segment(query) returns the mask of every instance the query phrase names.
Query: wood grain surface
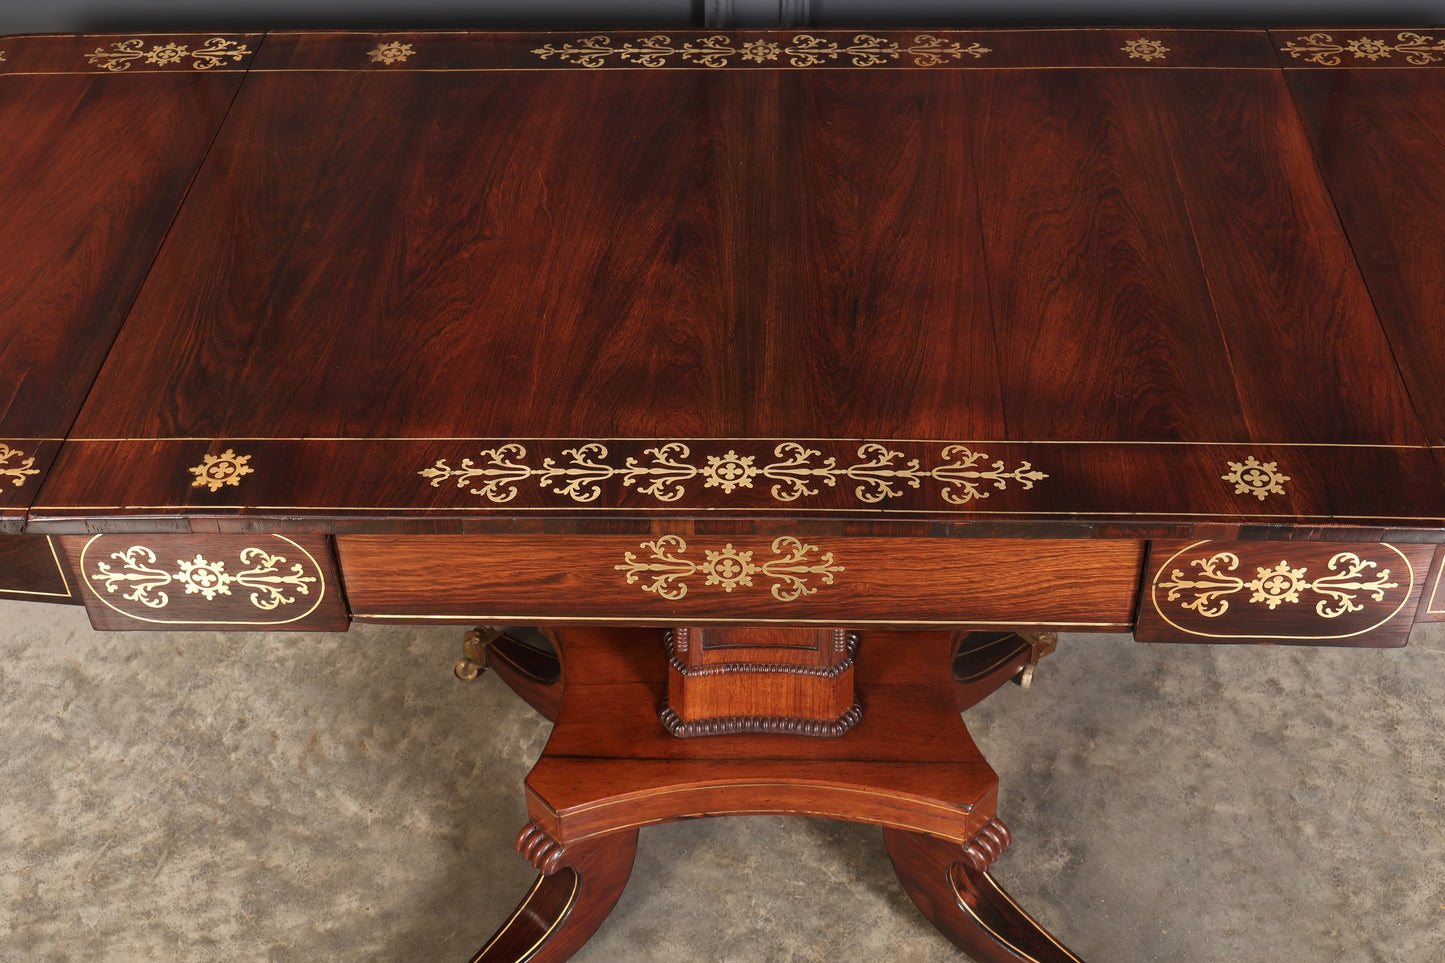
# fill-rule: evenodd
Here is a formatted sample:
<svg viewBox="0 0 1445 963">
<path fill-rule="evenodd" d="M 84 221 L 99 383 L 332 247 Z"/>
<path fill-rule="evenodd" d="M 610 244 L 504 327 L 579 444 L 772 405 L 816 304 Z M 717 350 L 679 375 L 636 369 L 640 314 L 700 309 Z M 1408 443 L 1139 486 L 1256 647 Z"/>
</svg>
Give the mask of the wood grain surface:
<svg viewBox="0 0 1445 963">
<path fill-rule="evenodd" d="M 9 38 L 0 42 L 0 143 L 0 197 L 5 197 L 5 230 L 0 233 L 0 470 L 0 531 L 18 532 L 50 463 L 69 430 L 194 175 L 241 82 L 241 73 L 176 68 L 121 76 L 85 64 L 81 53 L 89 44 L 62 38 Z"/>
<path fill-rule="evenodd" d="M 496 530 L 538 511 L 581 531 L 593 513 L 949 519 L 1114 527 L 1245 523 L 1434 530 L 1445 516 L 1445 486 L 1396 358 L 1264 32 L 1038 31 L 922 34 L 723 35 L 710 56 L 698 37 L 597 35 L 278 35 L 265 39 L 34 512 L 35 531 L 126 530 L 155 523 L 240 530 L 268 520 L 315 530 Z M 1046 479 L 980 485 L 989 496 L 949 502 L 935 476 L 876 489 L 840 474 L 805 497 L 775 498 L 772 484 L 694 484 L 669 501 L 644 493 L 656 475 L 627 479 L 626 462 L 672 443 L 688 444 L 694 473 L 734 449 L 761 469 L 794 443 L 841 470 L 869 466 L 868 443 L 932 473 L 951 444 L 1012 472 L 1026 462 Z M 256 473 L 232 488 L 193 488 L 188 468 L 227 449 L 252 454 Z M 592 445 L 605 446 L 610 485 L 567 489 L 575 474 L 542 485 L 541 471 Z M 1262 500 L 1221 480 L 1251 457 L 1292 481 Z M 523 472 L 508 499 L 460 471 L 491 458 Z"/>
</svg>

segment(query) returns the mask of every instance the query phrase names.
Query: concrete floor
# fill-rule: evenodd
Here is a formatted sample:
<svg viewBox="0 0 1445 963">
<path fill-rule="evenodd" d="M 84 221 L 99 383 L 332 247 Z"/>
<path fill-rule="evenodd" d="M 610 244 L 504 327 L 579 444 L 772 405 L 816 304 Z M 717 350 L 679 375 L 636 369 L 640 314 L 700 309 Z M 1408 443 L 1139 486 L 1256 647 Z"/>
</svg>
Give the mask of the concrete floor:
<svg viewBox="0 0 1445 963">
<path fill-rule="evenodd" d="M 93 633 L 80 609 L 0 602 L 0 960 L 464 960 L 508 913 L 534 875 L 510 846 L 525 817 L 519 783 L 549 729 L 493 677 L 463 685 L 449 673 L 460 646 L 458 629 L 360 626 L 345 635 Z M 965 717 L 1003 781 L 1000 812 L 1016 836 L 995 876 L 1087 961 L 1442 961 L 1445 946 L 1445 626 L 1416 631 L 1407 650 L 1361 651 L 1249 647 L 1143 647 L 1124 637 L 1067 636 L 1028 692 L 1010 685 Z M 759 817 L 695 821 L 643 830 L 634 880 L 607 924 L 575 961 L 938 961 L 963 959 L 916 911 L 895 882 L 876 829 L 826 821 Z"/>
</svg>

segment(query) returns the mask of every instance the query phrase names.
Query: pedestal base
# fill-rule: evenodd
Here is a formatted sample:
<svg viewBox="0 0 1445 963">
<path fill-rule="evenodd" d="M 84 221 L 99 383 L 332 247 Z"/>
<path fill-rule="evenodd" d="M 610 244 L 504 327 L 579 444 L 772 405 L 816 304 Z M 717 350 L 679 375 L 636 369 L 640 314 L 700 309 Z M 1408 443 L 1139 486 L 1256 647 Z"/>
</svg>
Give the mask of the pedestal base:
<svg viewBox="0 0 1445 963">
<path fill-rule="evenodd" d="M 958 715 L 958 692 L 951 661 L 956 649 L 951 633 L 867 633 L 857 657 L 857 693 L 866 710 L 863 722 L 838 739 L 759 734 L 677 739 L 657 719 L 666 681 L 661 632 L 644 629 L 571 629 L 555 633 L 562 662 L 555 677 L 566 680 L 551 739 L 525 783 L 530 823 L 519 837 L 518 848 L 543 874 L 519 908 L 475 958 L 473 963 L 548 963 L 565 960 L 594 933 L 622 892 L 630 872 L 639 826 L 686 818 L 742 814 L 791 814 L 821 816 L 882 826 L 898 875 L 915 903 L 955 944 L 981 961 L 1078 961 L 1009 900 L 986 873 L 1009 839 L 995 813 L 998 780 L 975 746 Z M 529 702 L 554 704 L 529 690 Z"/>
</svg>

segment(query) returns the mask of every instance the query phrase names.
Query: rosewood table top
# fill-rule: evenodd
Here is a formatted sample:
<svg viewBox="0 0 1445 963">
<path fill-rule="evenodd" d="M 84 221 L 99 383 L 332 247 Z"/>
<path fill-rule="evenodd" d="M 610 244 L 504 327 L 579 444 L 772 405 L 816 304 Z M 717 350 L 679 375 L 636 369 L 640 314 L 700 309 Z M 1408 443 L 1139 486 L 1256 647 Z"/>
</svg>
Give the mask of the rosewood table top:
<svg viewBox="0 0 1445 963">
<path fill-rule="evenodd" d="M 1139 639 L 1401 645 L 1415 621 L 1445 619 L 1439 544 L 1445 533 L 1445 31 L 1356 30 L 991 30 L 143 35 L 0 38 L 0 265 L 0 595 L 84 601 L 96 626 L 341 629 L 352 619 L 865 630 L 887 628 L 1133 631 Z M 995 858 L 992 830 L 973 817 L 957 841 Z M 905 880 L 935 855 L 889 838 Z"/>
</svg>

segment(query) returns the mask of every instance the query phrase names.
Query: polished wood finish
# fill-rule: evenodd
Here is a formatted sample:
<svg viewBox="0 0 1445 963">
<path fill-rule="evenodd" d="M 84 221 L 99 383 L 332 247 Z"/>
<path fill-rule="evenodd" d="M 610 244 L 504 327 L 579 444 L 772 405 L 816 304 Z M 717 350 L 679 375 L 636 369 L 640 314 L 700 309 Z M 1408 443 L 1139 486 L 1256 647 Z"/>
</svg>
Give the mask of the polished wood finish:
<svg viewBox="0 0 1445 963">
<path fill-rule="evenodd" d="M 854 696 L 856 635 L 841 629 L 736 629 L 678 626 L 664 635 L 668 658 L 668 679 L 659 719 L 672 735 L 683 737 L 763 732 L 836 737 L 848 732 L 862 716 Z"/>
<path fill-rule="evenodd" d="M 0 42 L 0 144 L 0 197 L 5 197 L 5 229 L 0 232 L 0 431 L 0 532 L 18 533 L 49 466 L 70 429 L 144 278 L 241 82 L 238 71 L 138 71 L 122 77 L 100 69 L 78 70 L 96 38 L 7 38 Z M 206 38 L 179 36 L 160 39 L 200 46 Z M 254 48 L 259 34 L 233 38 Z"/>
<path fill-rule="evenodd" d="M 530 822 L 519 837 L 518 848 L 544 875 L 477 960 L 524 960 L 534 947 L 571 951 L 620 897 L 640 825 L 684 818 L 751 813 L 803 813 L 880 824 L 904 888 L 948 937 L 979 960 L 1076 960 L 992 883 L 986 872 L 1008 843 L 1008 831 L 994 816 L 998 782 L 958 720 L 952 697 L 953 682 L 942 658 L 955 642 L 947 633 L 868 634 L 860 654 L 859 688 L 872 711 L 857 727 L 815 753 L 813 740 L 775 736 L 689 741 L 671 739 L 650 712 L 662 685 L 656 662 L 633 629 L 558 631 L 561 651 L 572 675 L 552 737 L 527 782 Z M 606 863 L 594 878 L 574 853 Z M 578 896 L 595 882 L 588 904 Z M 762 634 L 757 644 L 776 641 Z"/>
<path fill-rule="evenodd" d="M 565 959 L 603 919 L 626 881 L 639 824 L 724 812 L 816 812 L 881 824 L 908 891 L 945 933 L 980 959 L 1072 960 L 987 875 L 1006 838 L 994 811 L 996 783 L 955 714 L 1038 660 L 1019 631 L 1133 631 L 1140 640 L 1402 645 L 1414 622 L 1444 618 L 1445 338 L 1437 317 L 1445 288 L 1445 35 L 1437 31 L 1135 30 L 345 34 L 24 38 L 0 40 L 0 186 L 9 206 L 0 257 L 0 534 L 5 585 L 66 585 L 99 627 L 344 628 L 349 619 L 553 625 L 557 658 L 502 635 L 474 653 L 557 725 L 527 789 L 531 825 L 519 843 L 544 877 L 480 959 Z M 830 740 L 763 731 L 844 723 Z M 839 658 L 837 632 L 860 635 L 856 664 Z M 40 538 L 65 547 L 51 574 Z M 670 666 L 664 632 L 685 643 Z"/>
<path fill-rule="evenodd" d="M 917 833 L 885 828 L 884 836 L 889 856 L 906 891 L 925 916 L 977 963 L 1078 963 L 1082 962 L 1012 900 L 988 872 L 988 867 L 1011 841 L 1007 829 L 997 819 L 984 828 L 968 847 Z"/>
<path fill-rule="evenodd" d="M 530 624 L 535 622 L 712 623 L 779 623 L 787 625 L 1036 625 L 1087 630 L 1119 629 L 1132 621 L 1144 547 L 1139 541 L 932 539 L 709 535 L 650 536 L 643 533 L 630 536 L 336 536 L 336 547 L 354 617 L 364 619 L 424 618 Z M 740 552 L 750 552 L 751 584 L 711 577 L 709 553 L 736 558 Z"/>
<path fill-rule="evenodd" d="M 42 538 L 0 534 L 0 597 L 33 601 L 63 602 L 70 604 L 82 604 L 69 567 L 63 560 L 54 538 L 46 537 Z"/>
<path fill-rule="evenodd" d="M 530 823 L 517 838 L 518 851 L 542 871 L 534 886 L 504 924 L 472 958 L 471 963 L 559 963 L 566 960 L 594 934 L 622 894 L 632 869 L 638 837 L 637 829 L 623 831 L 562 847 Z"/>
<path fill-rule="evenodd" d="M 557 629 L 568 679 L 555 729 L 526 783 L 529 816 L 546 834 L 564 844 L 630 827 L 706 815 L 799 812 L 901 827 L 966 842 L 992 818 L 998 782 L 959 722 L 948 667 L 950 632 L 862 633 L 857 661 L 858 696 L 866 708 L 862 721 L 845 735 L 831 739 L 765 734 L 726 738 L 676 739 L 665 730 L 656 713 L 667 675 L 657 654 L 662 631 L 646 629 Z"/>
<path fill-rule="evenodd" d="M 58 540 L 80 586 L 75 590 L 85 603 L 93 627 L 110 630 L 155 630 L 159 628 L 203 628 L 236 630 L 343 631 L 350 625 L 329 540 L 326 536 L 236 535 L 195 536 L 157 534 L 134 537 L 98 535 L 87 538 L 66 535 Z"/>
<path fill-rule="evenodd" d="M 542 716 L 555 722 L 560 709 L 565 680 L 561 660 L 555 648 L 546 651 L 522 641 L 497 628 L 470 630 L 464 637 L 464 657 L 455 667 L 455 674 L 468 682 L 485 670 L 492 670 L 515 692 Z"/>
<path fill-rule="evenodd" d="M 1230 542 L 1226 541 L 1154 542 L 1151 551 L 1135 635 L 1141 641 L 1208 642 L 1265 641 L 1292 644 L 1323 644 L 1384 647 L 1404 645 L 1420 604 L 1421 590 L 1435 553 L 1434 545 L 1373 543 Z"/>
<path fill-rule="evenodd" d="M 951 662 L 956 703 L 960 712 L 965 711 L 995 691 L 1007 680 L 1013 680 L 1024 686 L 1030 686 L 1038 661 L 1057 650 L 1057 634 L 1050 632 L 993 632 L 959 632 L 955 637 Z"/>
</svg>

